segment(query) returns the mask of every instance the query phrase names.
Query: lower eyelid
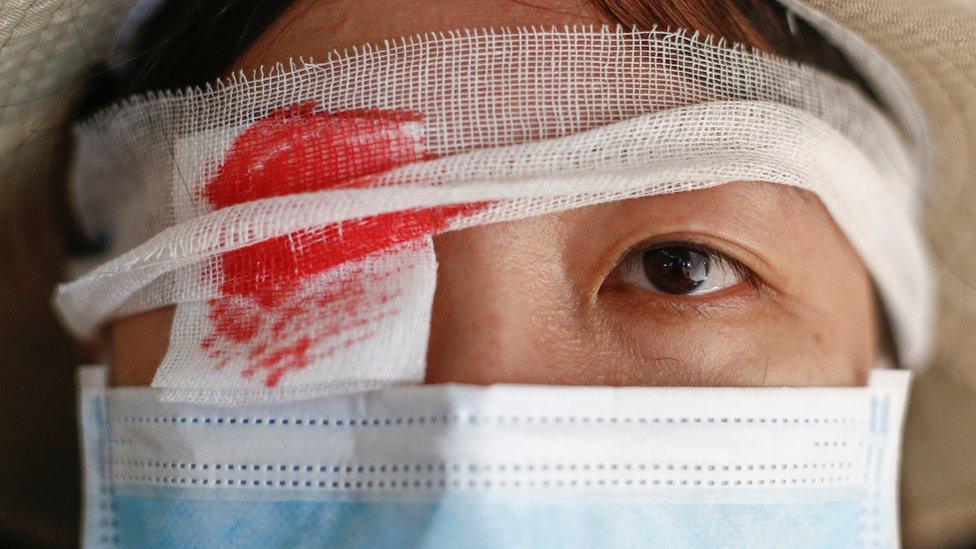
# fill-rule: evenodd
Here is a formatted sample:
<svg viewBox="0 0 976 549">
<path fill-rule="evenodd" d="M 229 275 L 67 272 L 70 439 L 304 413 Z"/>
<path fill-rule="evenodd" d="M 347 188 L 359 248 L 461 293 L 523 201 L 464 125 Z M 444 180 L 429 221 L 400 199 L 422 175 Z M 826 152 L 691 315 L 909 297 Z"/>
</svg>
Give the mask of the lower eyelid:
<svg viewBox="0 0 976 549">
<path fill-rule="evenodd" d="M 755 306 L 765 295 L 764 291 L 747 283 L 741 283 L 709 294 L 688 296 L 667 294 L 650 291 L 630 285 L 621 285 L 601 290 L 601 294 L 614 305 L 626 308 L 629 313 L 641 315 L 653 314 L 662 314 L 678 317 L 682 320 L 687 320 L 688 315 L 712 317 L 737 314 Z"/>
</svg>

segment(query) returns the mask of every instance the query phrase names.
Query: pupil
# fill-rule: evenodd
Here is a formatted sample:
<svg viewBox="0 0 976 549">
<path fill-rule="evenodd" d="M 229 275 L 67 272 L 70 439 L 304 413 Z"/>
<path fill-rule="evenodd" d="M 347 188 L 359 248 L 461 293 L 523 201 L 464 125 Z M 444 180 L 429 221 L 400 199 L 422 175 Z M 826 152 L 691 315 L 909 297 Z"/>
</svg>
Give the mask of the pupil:
<svg viewBox="0 0 976 549">
<path fill-rule="evenodd" d="M 654 287 L 666 293 L 675 294 L 686 294 L 696 289 L 707 279 L 709 268 L 708 255 L 685 247 L 663 247 L 646 250 L 642 256 L 643 268 L 648 279 Z"/>
</svg>

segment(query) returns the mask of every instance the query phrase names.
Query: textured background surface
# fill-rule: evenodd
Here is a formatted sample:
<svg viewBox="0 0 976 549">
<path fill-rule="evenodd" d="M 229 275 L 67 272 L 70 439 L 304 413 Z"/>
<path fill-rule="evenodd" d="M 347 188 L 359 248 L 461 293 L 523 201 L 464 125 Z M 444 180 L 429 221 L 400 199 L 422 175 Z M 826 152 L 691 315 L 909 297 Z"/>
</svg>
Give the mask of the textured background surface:
<svg viewBox="0 0 976 549">
<path fill-rule="evenodd" d="M 59 278 L 64 256 L 62 175 L 67 141 L 59 122 L 71 110 L 85 83 L 78 80 L 89 71 L 89 60 L 104 57 L 114 41 L 114 30 L 130 0 L 0 0 L 0 545 L 26 543 L 53 546 L 74 545 L 79 514 L 79 472 L 75 414 L 74 367 L 78 360 L 72 345 L 57 324 L 49 305 L 51 290 Z"/>
<path fill-rule="evenodd" d="M 976 150 L 976 11 L 958 11 L 960 4 L 975 8 L 973 0 L 859 0 L 810 0 L 806 3 L 824 9 L 859 32 L 899 66 L 918 94 L 936 133 L 939 167 L 927 213 L 927 223 L 939 273 L 941 318 L 938 330 L 938 354 L 930 369 L 916 380 L 909 412 L 904 455 L 904 522 L 907 546 L 931 546 L 943 543 L 962 543 L 976 539 L 976 396 L 976 263 L 976 187 L 972 176 Z"/>
</svg>

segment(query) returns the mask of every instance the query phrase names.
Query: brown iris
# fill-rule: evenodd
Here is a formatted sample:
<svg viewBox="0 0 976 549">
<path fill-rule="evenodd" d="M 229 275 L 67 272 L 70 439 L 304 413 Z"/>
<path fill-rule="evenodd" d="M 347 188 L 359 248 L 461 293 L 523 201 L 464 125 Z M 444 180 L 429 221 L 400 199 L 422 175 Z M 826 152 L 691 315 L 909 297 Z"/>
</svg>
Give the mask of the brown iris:
<svg viewBox="0 0 976 549">
<path fill-rule="evenodd" d="M 704 283 L 708 276 L 709 270 L 709 254 L 686 247 L 671 246 L 646 249 L 642 254 L 641 263 L 649 282 L 660 291 L 671 294 L 686 294 L 692 292 Z"/>
</svg>

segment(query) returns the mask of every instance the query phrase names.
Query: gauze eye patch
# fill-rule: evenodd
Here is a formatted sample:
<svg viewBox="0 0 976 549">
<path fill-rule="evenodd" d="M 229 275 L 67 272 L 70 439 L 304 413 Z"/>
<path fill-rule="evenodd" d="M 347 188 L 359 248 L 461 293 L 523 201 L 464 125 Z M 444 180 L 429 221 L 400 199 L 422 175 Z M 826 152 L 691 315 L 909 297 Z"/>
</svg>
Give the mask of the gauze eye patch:
<svg viewBox="0 0 976 549">
<path fill-rule="evenodd" d="M 927 259 L 914 220 L 920 202 L 916 142 L 855 88 L 818 70 L 765 54 L 679 32 L 576 28 L 469 31 L 422 36 L 337 54 L 323 63 L 301 62 L 249 79 L 239 78 L 205 89 L 133 98 L 79 126 L 72 189 L 86 229 L 111 241 L 110 260 L 57 291 L 56 304 L 70 328 L 86 336 L 111 319 L 175 303 L 177 308 L 169 350 L 153 382 L 165 398 L 225 403 L 287 399 L 421 381 L 436 269 L 430 238 L 442 232 L 624 199 L 700 189 L 735 181 L 763 181 L 808 189 L 819 197 L 869 268 L 891 320 L 900 356 L 906 364 L 920 364 L 928 353 L 932 301 Z"/>
</svg>

